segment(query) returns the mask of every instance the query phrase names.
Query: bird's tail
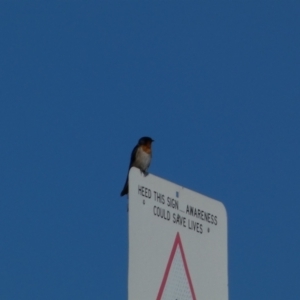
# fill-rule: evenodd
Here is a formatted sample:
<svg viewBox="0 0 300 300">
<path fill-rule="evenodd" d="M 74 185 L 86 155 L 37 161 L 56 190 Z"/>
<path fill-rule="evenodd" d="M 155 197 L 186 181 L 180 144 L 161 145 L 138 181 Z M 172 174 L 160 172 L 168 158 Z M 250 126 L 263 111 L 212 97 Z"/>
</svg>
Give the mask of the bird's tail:
<svg viewBox="0 0 300 300">
<path fill-rule="evenodd" d="M 121 196 L 123 196 L 127 194 L 128 194 L 128 176 L 127 176 L 125 184 L 121 193 Z"/>
</svg>

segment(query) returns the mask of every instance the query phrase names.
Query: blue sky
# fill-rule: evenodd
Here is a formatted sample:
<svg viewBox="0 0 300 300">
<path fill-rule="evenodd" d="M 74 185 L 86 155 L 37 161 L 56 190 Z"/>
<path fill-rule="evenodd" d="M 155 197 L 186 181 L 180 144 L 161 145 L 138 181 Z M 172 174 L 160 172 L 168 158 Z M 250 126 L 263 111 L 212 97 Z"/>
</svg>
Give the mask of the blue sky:
<svg viewBox="0 0 300 300">
<path fill-rule="evenodd" d="M 300 95 L 300 4 L 296 1 L 76 1 L 3 1 L 0 6 L 0 100 L 1 159 L 0 220 L 0 298 L 4 300 L 37 299 L 127 299 L 127 275 L 128 237 L 127 200 L 119 196 L 125 180 L 131 150 L 141 136 L 148 135 L 155 139 L 151 173 L 221 201 L 227 207 L 229 234 L 229 291 L 231 300 L 299 299 L 300 291 L 300 234 L 299 205 Z"/>
</svg>

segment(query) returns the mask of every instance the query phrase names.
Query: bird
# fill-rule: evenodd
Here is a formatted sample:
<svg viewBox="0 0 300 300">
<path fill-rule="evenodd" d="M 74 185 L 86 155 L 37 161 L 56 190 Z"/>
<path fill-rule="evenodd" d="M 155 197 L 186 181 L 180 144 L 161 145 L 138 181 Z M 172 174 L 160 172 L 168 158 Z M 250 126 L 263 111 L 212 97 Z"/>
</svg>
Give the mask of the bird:
<svg viewBox="0 0 300 300">
<path fill-rule="evenodd" d="M 152 151 L 151 147 L 154 140 L 151 138 L 146 136 L 140 138 L 137 145 L 136 145 L 132 151 L 131 156 L 128 173 L 127 176 L 125 184 L 122 191 L 120 195 L 123 196 L 127 194 L 128 194 L 128 178 L 129 172 L 131 167 L 135 167 L 140 169 L 145 175 L 150 165 L 152 156 Z"/>
</svg>

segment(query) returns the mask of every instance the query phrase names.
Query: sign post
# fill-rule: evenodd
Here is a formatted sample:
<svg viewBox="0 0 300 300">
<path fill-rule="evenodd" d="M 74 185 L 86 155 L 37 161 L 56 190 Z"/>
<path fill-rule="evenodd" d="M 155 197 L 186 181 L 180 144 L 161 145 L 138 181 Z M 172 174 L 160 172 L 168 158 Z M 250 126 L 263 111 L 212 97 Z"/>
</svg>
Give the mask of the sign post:
<svg viewBox="0 0 300 300">
<path fill-rule="evenodd" d="M 150 174 L 145 175 L 135 168 L 131 168 L 129 176 L 129 265 L 128 288 L 128 300 L 135 300 L 228 300 L 227 225 L 227 217 L 225 208 L 222 203 Z"/>
</svg>

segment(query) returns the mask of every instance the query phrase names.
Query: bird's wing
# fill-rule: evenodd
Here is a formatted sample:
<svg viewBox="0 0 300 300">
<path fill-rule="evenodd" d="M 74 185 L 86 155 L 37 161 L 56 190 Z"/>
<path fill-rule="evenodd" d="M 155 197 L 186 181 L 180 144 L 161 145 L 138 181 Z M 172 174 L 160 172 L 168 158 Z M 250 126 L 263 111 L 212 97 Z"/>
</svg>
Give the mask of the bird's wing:
<svg viewBox="0 0 300 300">
<path fill-rule="evenodd" d="M 132 151 L 131 156 L 129 167 L 129 169 L 131 168 L 136 159 L 136 154 L 139 146 L 137 144 Z"/>
</svg>

